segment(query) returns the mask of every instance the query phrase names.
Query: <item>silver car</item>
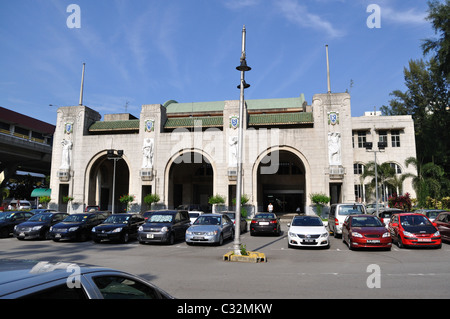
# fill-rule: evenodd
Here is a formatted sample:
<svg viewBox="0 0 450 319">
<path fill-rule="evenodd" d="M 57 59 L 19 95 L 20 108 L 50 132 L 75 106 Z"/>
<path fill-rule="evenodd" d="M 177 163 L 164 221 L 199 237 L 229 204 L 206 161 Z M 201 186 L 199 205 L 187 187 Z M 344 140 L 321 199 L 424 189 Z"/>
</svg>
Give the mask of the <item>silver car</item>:
<svg viewBox="0 0 450 319">
<path fill-rule="evenodd" d="M 226 215 L 218 214 L 203 214 L 197 218 L 193 225 L 188 228 L 186 232 L 185 238 L 186 244 L 201 243 L 205 243 L 221 245 L 223 244 L 224 240 L 228 238 L 233 239 L 234 237 L 234 227 L 233 223 L 230 218 Z"/>
<path fill-rule="evenodd" d="M 20 298 L 33 299 L 174 299 L 167 293 L 141 278 L 121 271 L 105 268 L 82 266 L 72 263 L 51 263 L 44 261 L 14 260 L 0 260 L 0 299 L 16 299 Z"/>
</svg>

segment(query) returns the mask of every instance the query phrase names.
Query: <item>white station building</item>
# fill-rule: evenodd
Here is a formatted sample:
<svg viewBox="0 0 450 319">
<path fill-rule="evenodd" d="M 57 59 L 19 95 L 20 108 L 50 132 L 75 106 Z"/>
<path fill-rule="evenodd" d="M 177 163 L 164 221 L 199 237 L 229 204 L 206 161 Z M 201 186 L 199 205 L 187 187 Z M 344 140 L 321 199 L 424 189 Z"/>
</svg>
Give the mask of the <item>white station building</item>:
<svg viewBox="0 0 450 319">
<path fill-rule="evenodd" d="M 236 196 L 238 126 L 242 124 L 244 140 L 242 190 L 249 199 L 247 203 L 250 213 L 267 210 L 268 203 L 273 203 L 275 213 L 294 212 L 298 207 L 304 212 L 311 212 L 310 193 L 323 193 L 331 197 L 331 202 L 374 202 L 374 191 L 367 191 L 371 178 L 361 179 L 365 164 L 373 161 L 376 154 L 378 164 L 389 162 L 398 174 L 409 173 L 417 174 L 414 167 L 405 167 L 405 158 L 416 156 L 414 125 L 411 116 L 382 116 L 376 113 L 368 113 L 360 117 L 351 117 L 351 96 L 347 93 L 315 94 L 309 106 L 303 94 L 293 98 L 245 100 L 244 119 L 239 119 L 239 100 L 210 102 L 179 103 L 173 99 L 162 104 L 143 105 L 139 117 L 128 114 L 112 114 L 102 117 L 98 112 L 85 106 L 60 107 L 57 112 L 57 122 L 53 146 L 51 180 L 51 207 L 72 212 L 82 212 L 87 205 L 98 205 L 103 210 L 123 211 L 127 206 L 118 200 L 122 195 L 131 195 L 135 197 L 128 210 L 144 212 L 150 208 L 144 203 L 144 197 L 150 193 L 159 195 L 161 201 L 156 205 L 161 208 L 175 208 L 181 205 L 190 205 L 206 211 L 212 209 L 207 200 L 213 195 L 220 195 L 226 198 L 226 205 L 234 209 L 233 200 Z M 415 195 L 410 178 L 405 180 L 399 192 Z M 385 187 L 381 194 L 396 192 L 392 187 Z M 372 152 L 365 149 L 365 142 L 373 142 Z M 378 142 L 384 142 L 384 149 L 378 149 Z"/>
</svg>

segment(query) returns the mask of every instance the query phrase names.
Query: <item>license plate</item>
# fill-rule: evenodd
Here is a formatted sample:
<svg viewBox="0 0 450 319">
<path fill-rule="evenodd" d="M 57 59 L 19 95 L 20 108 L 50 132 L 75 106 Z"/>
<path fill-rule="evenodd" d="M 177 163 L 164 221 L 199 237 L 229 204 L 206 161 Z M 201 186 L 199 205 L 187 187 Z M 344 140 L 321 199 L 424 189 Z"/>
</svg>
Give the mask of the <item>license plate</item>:
<svg viewBox="0 0 450 319">
<path fill-rule="evenodd" d="M 269 222 L 259 222 L 260 225 L 264 226 L 269 225 Z"/>
<path fill-rule="evenodd" d="M 418 242 L 431 242 L 431 239 L 429 238 L 418 238 Z"/>
<path fill-rule="evenodd" d="M 55 234 L 55 238 L 61 238 L 61 234 Z"/>
<path fill-rule="evenodd" d="M 380 240 L 367 240 L 367 243 L 380 243 Z"/>
<path fill-rule="evenodd" d="M 147 238 L 152 239 L 154 238 L 154 234 L 147 234 Z"/>
<path fill-rule="evenodd" d="M 313 239 L 304 239 L 303 242 L 308 243 L 312 243 L 316 241 Z"/>
<path fill-rule="evenodd" d="M 204 237 L 193 237 L 194 240 L 204 240 Z"/>
<path fill-rule="evenodd" d="M 23 233 L 19 233 L 20 238 L 21 237 L 25 237 L 25 233 L 21 232 Z"/>
</svg>

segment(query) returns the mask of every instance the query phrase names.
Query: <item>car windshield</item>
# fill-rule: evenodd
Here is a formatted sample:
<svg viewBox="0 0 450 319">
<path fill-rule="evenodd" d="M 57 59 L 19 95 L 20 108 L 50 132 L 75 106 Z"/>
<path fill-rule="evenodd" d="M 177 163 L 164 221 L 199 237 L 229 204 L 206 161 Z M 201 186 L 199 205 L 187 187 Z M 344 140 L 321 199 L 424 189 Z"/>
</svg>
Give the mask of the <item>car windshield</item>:
<svg viewBox="0 0 450 319">
<path fill-rule="evenodd" d="M 270 213 L 261 213 L 263 214 L 258 214 L 253 218 L 260 219 L 272 219 L 276 218 L 275 215 L 276 214 Z"/>
<path fill-rule="evenodd" d="M 43 222 L 50 221 L 52 218 L 52 214 L 50 213 L 41 213 L 33 216 L 29 219 L 28 220 L 28 221 Z"/>
<path fill-rule="evenodd" d="M 104 222 L 104 223 L 115 224 L 120 224 L 125 223 L 129 220 L 130 216 L 124 215 L 110 215 Z"/>
<path fill-rule="evenodd" d="M 173 215 L 171 214 L 153 214 L 148 218 L 148 222 L 153 223 L 168 223 L 172 222 L 173 218 Z"/>
<path fill-rule="evenodd" d="M 197 219 L 194 223 L 194 225 L 220 225 L 221 221 L 221 217 L 219 216 L 201 216 L 197 218 Z"/>
<path fill-rule="evenodd" d="M 362 205 L 340 205 L 339 208 L 339 215 L 349 215 L 360 214 L 364 213 Z"/>
<path fill-rule="evenodd" d="M 441 211 L 431 211 L 427 213 L 427 216 L 430 218 L 434 219 L 438 216 Z"/>
<path fill-rule="evenodd" d="M 432 225 L 430 221 L 424 216 L 416 215 L 408 215 L 406 216 L 400 216 L 400 221 L 402 226 L 415 226 Z"/>
<path fill-rule="evenodd" d="M 195 218 L 199 216 L 201 214 L 197 213 L 189 213 L 189 217 L 191 218 Z"/>
<path fill-rule="evenodd" d="M 298 217 L 295 217 L 293 221 L 292 226 L 323 226 L 323 224 L 320 218 L 311 216 L 302 216 Z"/>
<path fill-rule="evenodd" d="M 87 219 L 89 215 L 83 214 L 72 214 L 74 215 L 69 215 L 68 217 L 64 219 L 64 222 L 85 222 Z"/>
<path fill-rule="evenodd" d="M 351 223 L 352 227 L 382 227 L 384 226 L 379 219 L 373 216 L 356 216 L 352 218 Z"/>
</svg>

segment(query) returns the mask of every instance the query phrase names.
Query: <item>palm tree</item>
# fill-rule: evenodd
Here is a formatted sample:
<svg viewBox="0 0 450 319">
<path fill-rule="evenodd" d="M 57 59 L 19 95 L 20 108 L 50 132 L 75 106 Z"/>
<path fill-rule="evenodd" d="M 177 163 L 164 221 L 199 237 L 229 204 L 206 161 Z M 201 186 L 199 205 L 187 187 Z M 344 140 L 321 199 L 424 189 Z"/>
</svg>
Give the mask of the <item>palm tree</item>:
<svg viewBox="0 0 450 319">
<path fill-rule="evenodd" d="M 364 179 L 367 177 L 373 177 L 370 183 L 370 185 L 374 187 L 375 183 L 375 164 L 377 168 L 377 177 L 379 188 L 381 184 L 382 193 L 384 191 L 385 195 L 387 195 L 387 188 L 386 190 L 387 185 L 392 185 L 391 181 L 395 175 L 395 170 L 390 163 L 386 162 L 379 165 L 372 161 L 365 165 L 365 169 L 361 177 Z M 382 196 L 383 198 L 387 196 Z"/>
<path fill-rule="evenodd" d="M 417 194 L 417 198 L 419 203 L 419 206 L 424 207 L 426 201 L 426 197 L 429 196 L 433 198 L 438 199 L 442 197 L 442 190 L 447 186 L 448 182 L 445 177 L 445 172 L 443 168 L 431 162 L 421 165 L 420 165 L 416 158 L 410 157 L 405 160 L 405 166 L 414 165 L 418 173 L 419 174 L 415 175 L 410 173 L 404 174 L 408 177 L 413 177 L 412 184 Z"/>
</svg>

